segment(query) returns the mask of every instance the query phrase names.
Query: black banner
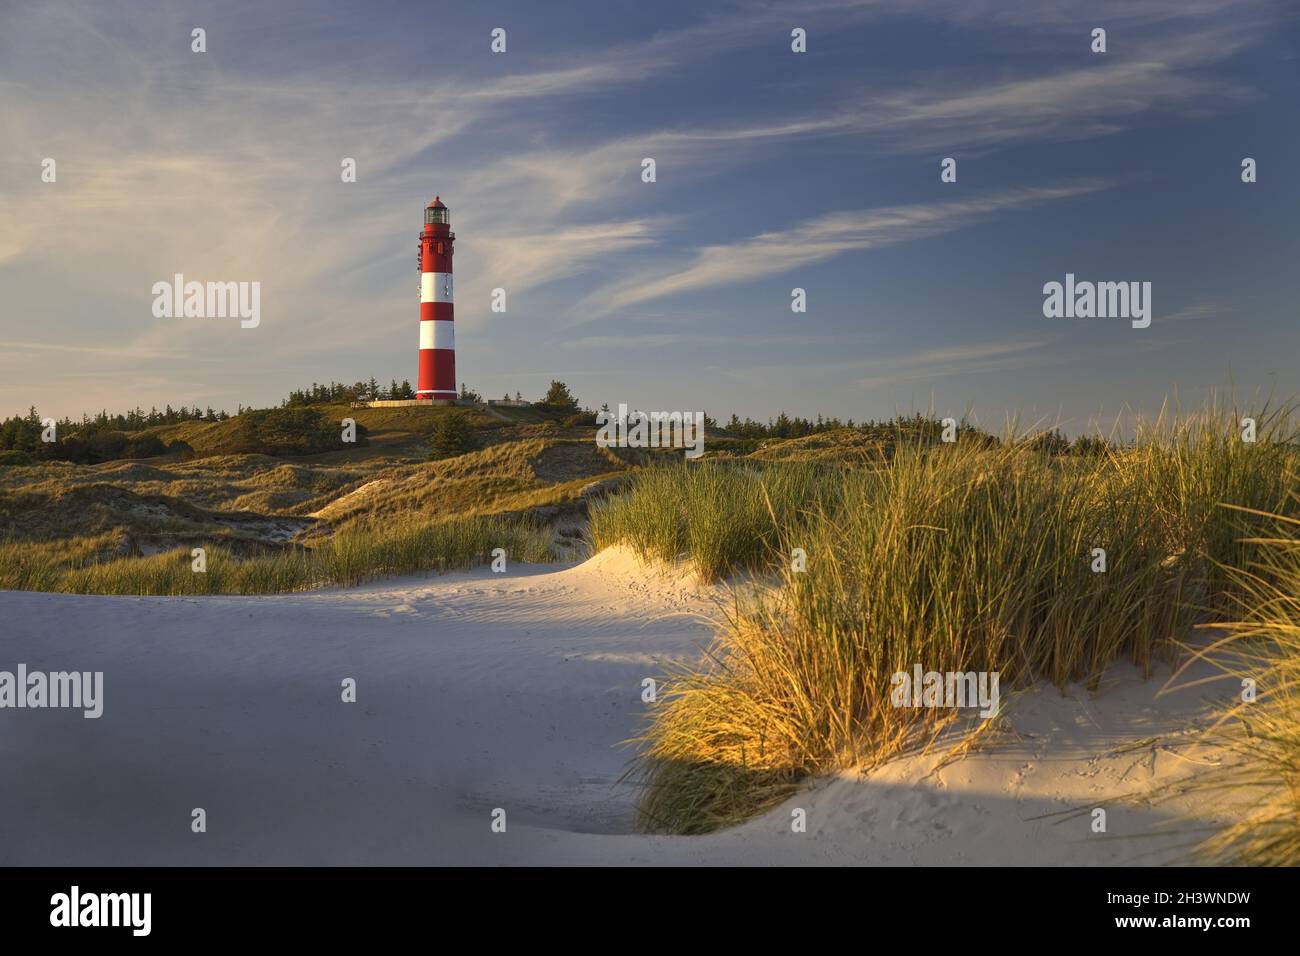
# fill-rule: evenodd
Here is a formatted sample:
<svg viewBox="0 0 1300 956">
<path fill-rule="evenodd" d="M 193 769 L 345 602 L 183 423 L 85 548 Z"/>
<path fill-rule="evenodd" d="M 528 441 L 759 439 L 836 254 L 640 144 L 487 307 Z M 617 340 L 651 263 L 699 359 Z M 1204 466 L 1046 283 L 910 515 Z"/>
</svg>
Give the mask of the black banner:
<svg viewBox="0 0 1300 956">
<path fill-rule="evenodd" d="M 952 942 L 970 933 L 1047 931 L 1060 941 L 1102 938 L 1186 941 L 1193 934 L 1227 947 L 1260 931 L 1277 933 L 1292 925 L 1300 874 L 1293 870 L 1165 868 L 1160 870 L 984 868 L 857 873 L 787 869 L 718 870 L 625 867 L 614 869 L 244 869 L 151 868 L 13 869 L 0 873 L 0 910 L 7 940 L 76 935 L 79 942 L 146 939 L 204 943 L 285 938 L 333 944 L 479 928 L 494 932 L 532 925 L 586 936 L 600 926 L 655 933 L 664 925 L 761 938 L 774 921 L 813 931 L 831 913 L 851 915 L 864 929 L 922 927 Z"/>
</svg>

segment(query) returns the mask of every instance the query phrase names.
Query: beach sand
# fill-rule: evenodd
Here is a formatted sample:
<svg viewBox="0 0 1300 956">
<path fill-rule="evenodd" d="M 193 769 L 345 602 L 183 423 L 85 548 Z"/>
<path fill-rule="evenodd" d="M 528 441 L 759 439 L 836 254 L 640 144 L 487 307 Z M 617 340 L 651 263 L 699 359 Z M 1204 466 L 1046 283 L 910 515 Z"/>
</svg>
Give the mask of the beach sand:
<svg viewBox="0 0 1300 956">
<path fill-rule="evenodd" d="M 1196 822 L 1223 810 L 1205 796 L 1151 808 L 1119 799 L 1194 772 L 1219 756 L 1192 743 L 1213 691 L 1202 688 L 1157 696 L 1168 672 L 1146 680 L 1130 665 L 1114 666 L 1099 694 L 1040 685 L 1006 702 L 1008 727 L 990 746 L 941 767 L 937 754 L 901 757 L 865 776 L 845 774 L 817 781 L 769 813 L 729 830 L 701 837 L 648 836 L 634 830 L 634 789 L 617 783 L 633 751 L 621 744 L 644 727 L 643 678 L 661 676 L 669 663 L 698 660 L 727 589 L 700 585 L 684 569 L 645 565 L 627 550 L 616 547 L 575 566 L 525 566 L 390 580 L 358 588 L 261 597 L 139 598 L 0 592 L 0 669 L 103 671 L 104 715 L 96 721 L 69 710 L 0 710 L 0 865 L 757 864 L 1153 864 L 1178 860 L 1197 839 Z M 1090 808 L 1107 808 L 1107 833 L 1093 833 Z M 357 703 L 341 702 L 343 679 L 356 679 Z M 192 809 L 206 811 L 207 832 L 191 832 Z M 794 809 L 806 810 L 807 832 L 790 829 Z M 495 808 L 506 810 L 506 831 L 491 831 Z"/>
</svg>

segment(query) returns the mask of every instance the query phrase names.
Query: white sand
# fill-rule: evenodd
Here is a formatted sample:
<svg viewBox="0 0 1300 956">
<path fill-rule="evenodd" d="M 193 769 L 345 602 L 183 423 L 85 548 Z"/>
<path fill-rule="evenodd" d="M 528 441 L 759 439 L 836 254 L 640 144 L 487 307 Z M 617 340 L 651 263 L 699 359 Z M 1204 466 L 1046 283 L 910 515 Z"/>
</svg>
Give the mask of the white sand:
<svg viewBox="0 0 1300 956">
<path fill-rule="evenodd" d="M 72 711 L 0 710 L 0 864 L 809 864 L 1076 864 L 1164 862 L 1193 835 L 1167 831 L 1171 816 L 1209 809 L 1179 802 L 1156 812 L 1113 800 L 1195 767 L 1169 748 L 1110 752 L 1146 738 L 1182 734 L 1204 712 L 1204 690 L 1155 697 L 1164 677 L 1143 682 L 1131 667 L 1117 667 L 1100 696 L 1041 688 L 1014 699 L 1010 718 L 1020 736 L 933 772 L 934 757 L 901 758 L 862 780 L 843 777 L 821 782 L 758 820 L 706 837 L 653 837 L 632 833 L 632 790 L 615 784 L 632 751 L 617 746 L 642 726 L 641 680 L 661 674 L 666 661 L 695 659 L 711 631 L 696 614 L 712 612 L 717 591 L 696 587 L 687 574 L 644 568 L 630 553 L 616 548 L 575 567 L 525 567 L 386 582 L 358 589 L 258 598 L 116 598 L 0 592 L 0 669 L 104 671 L 104 717 L 91 721 Z M 1104 804 L 1108 807 L 1108 835 L 1092 834 L 1089 818 L 1032 820 L 1045 813 Z M 358 703 L 340 702 L 340 681 L 357 679 Z M 807 810 L 808 833 L 791 833 L 791 809 Z M 208 832 L 191 833 L 191 809 L 207 810 Z M 490 812 L 506 809 L 507 832 L 491 833 Z"/>
</svg>

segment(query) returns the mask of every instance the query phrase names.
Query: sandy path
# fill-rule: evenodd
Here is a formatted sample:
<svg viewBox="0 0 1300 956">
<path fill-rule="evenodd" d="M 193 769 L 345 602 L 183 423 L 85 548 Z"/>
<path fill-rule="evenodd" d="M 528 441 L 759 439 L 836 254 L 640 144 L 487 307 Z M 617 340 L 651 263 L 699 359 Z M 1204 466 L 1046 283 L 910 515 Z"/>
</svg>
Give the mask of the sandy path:
<svg viewBox="0 0 1300 956">
<path fill-rule="evenodd" d="M 99 721 L 58 710 L 0 710 L 0 864 L 880 863 L 1161 863 L 1187 834 L 1136 839 L 1188 805 L 1153 811 L 1110 804 L 1107 837 L 1092 835 L 1086 816 L 1064 822 L 1029 819 L 1138 788 L 1191 766 L 1171 752 L 1149 746 L 1121 754 L 1107 751 L 1190 727 L 1204 705 L 1196 690 L 1155 699 L 1161 680 L 1145 682 L 1122 666 L 1099 698 L 1044 689 L 1020 696 L 1011 712 L 1020 737 L 935 772 L 932 757 L 900 759 L 864 780 L 829 779 L 745 826 L 702 838 L 649 837 L 631 832 L 633 792 L 614 785 L 630 753 L 616 745 L 642 726 L 641 680 L 661 673 L 665 662 L 696 657 L 711 633 L 698 615 L 712 611 L 717 592 L 698 588 L 685 575 L 643 568 L 629 553 L 614 549 L 576 567 L 531 567 L 385 582 L 360 589 L 257 598 L 111 598 L 0 592 L 0 669 L 104 671 L 106 711 Z M 507 833 L 491 833 L 488 816 L 498 806 L 507 811 Z M 340 702 L 340 681 L 357 679 L 358 703 Z M 807 810 L 808 833 L 790 832 L 793 807 Z M 208 832 L 191 833 L 190 811 L 207 810 Z"/>
</svg>

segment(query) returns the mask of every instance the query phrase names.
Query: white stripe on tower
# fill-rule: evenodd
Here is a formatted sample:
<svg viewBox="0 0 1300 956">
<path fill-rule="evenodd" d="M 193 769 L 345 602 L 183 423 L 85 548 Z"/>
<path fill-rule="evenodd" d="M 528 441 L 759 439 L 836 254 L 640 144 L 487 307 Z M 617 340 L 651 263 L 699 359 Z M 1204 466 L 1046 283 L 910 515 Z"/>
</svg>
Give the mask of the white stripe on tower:
<svg viewBox="0 0 1300 956">
<path fill-rule="evenodd" d="M 451 273 L 426 272 L 421 275 L 421 303 L 453 303 L 453 277 Z"/>
<path fill-rule="evenodd" d="M 420 349 L 454 349 L 454 321 L 442 320 L 427 320 L 420 323 Z"/>
</svg>

